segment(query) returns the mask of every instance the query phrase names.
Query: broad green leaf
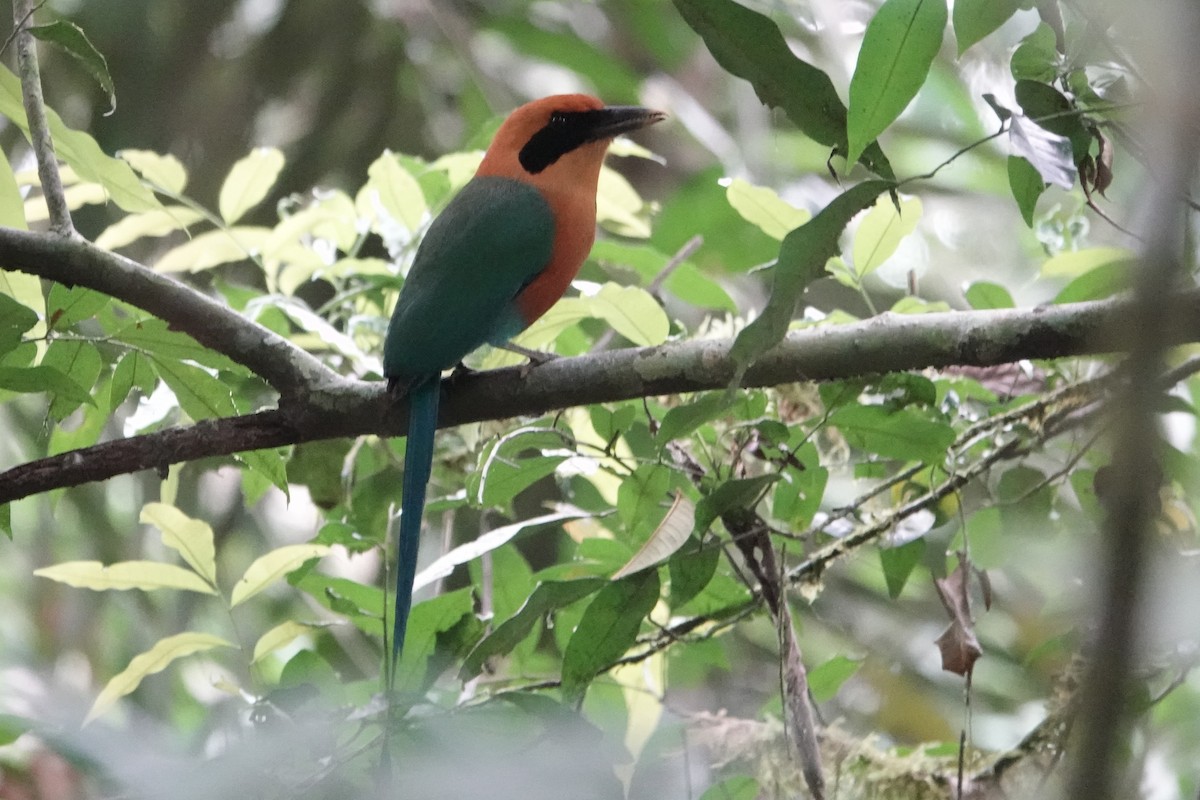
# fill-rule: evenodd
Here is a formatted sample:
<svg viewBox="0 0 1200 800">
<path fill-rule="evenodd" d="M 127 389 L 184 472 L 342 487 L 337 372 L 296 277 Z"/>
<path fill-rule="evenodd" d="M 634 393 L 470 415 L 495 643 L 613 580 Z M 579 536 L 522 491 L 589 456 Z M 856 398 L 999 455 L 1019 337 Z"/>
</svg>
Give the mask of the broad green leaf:
<svg viewBox="0 0 1200 800">
<path fill-rule="evenodd" d="M 971 284 L 964 293 L 966 299 L 973 309 L 980 310 L 1014 308 L 1015 303 L 1008 289 L 998 284 L 985 281 L 979 281 Z"/>
<path fill-rule="evenodd" d="M 670 321 L 660 304 L 646 291 L 637 287 L 618 285 L 614 283 L 605 283 L 598 293 L 578 299 L 587 306 L 591 315 L 604 320 L 619 334 L 635 345 L 642 346 L 658 345 L 666 341 L 670 328 Z"/>
<path fill-rule="evenodd" d="M 88 398 L 83 400 L 58 392 L 50 404 L 50 415 L 57 420 L 62 420 L 84 402 L 95 405 L 90 393 L 98 378 L 103 367 L 101 356 L 95 345 L 90 342 L 79 340 L 57 339 L 50 343 L 42 359 L 41 366 L 56 369 L 88 393 Z"/>
<path fill-rule="evenodd" d="M 738 399 L 735 394 L 727 392 L 708 392 L 691 401 L 669 409 L 664 417 L 656 435 L 658 440 L 665 446 L 669 442 L 689 435 L 702 425 L 726 413 Z"/>
<path fill-rule="evenodd" d="M 143 506 L 139 519 L 140 523 L 153 525 L 161 531 L 164 544 L 177 551 L 190 566 L 211 585 L 216 585 L 216 572 L 214 534 L 212 528 L 204 521 L 189 517 L 176 507 L 162 503 L 152 502 Z"/>
<path fill-rule="evenodd" d="M 235 454 L 235 458 L 244 464 L 254 473 L 264 478 L 287 497 L 290 497 L 287 469 L 287 461 L 285 456 L 279 449 L 273 448 L 239 452 Z"/>
<path fill-rule="evenodd" d="M 0 270 L 0 293 L 12 298 L 22 305 L 36 313 L 43 313 L 46 307 L 41 280 L 36 276 L 20 272 Z M 31 336 L 36 337 L 44 335 L 46 328 L 45 324 L 39 319 L 29 330 Z"/>
<path fill-rule="evenodd" d="M 184 206 L 168 206 L 162 208 L 126 216 L 104 230 L 95 240 L 96 246 L 106 249 L 117 249 L 144 238 L 161 237 L 186 228 L 204 219 L 203 213 Z"/>
<path fill-rule="evenodd" d="M 459 674 L 461 680 L 468 680 L 481 673 L 486 659 L 506 654 L 523 641 L 538 623 L 542 622 L 554 610 L 575 602 L 606 587 L 610 582 L 600 578 L 586 578 L 577 580 L 541 582 L 515 615 L 503 622 L 474 648 L 465 660 Z"/>
<path fill-rule="evenodd" d="M 669 558 L 686 543 L 693 530 L 695 518 L 695 507 L 693 502 L 677 490 L 675 500 L 651 535 L 630 560 L 613 574 L 612 579 L 616 580 L 657 564 Z"/>
<path fill-rule="evenodd" d="M 87 205 L 101 205 L 108 202 L 109 196 L 104 187 L 97 183 L 86 182 L 66 186 L 64 190 L 64 197 L 67 207 L 73 211 Z M 46 203 L 44 196 L 39 193 L 26 200 L 23 207 L 23 212 L 28 223 L 43 222 L 49 220 L 49 209 Z"/>
<path fill-rule="evenodd" d="M 945 458 L 947 449 L 955 439 L 954 429 L 948 424 L 933 421 L 907 409 L 891 410 L 881 406 L 847 405 L 835 409 L 830 415 L 828 421 L 830 425 L 839 429 L 852 446 L 888 458 L 939 463 Z"/>
<path fill-rule="evenodd" d="M 811 219 L 811 215 L 808 211 L 796 208 L 782 199 L 775 191 L 767 187 L 754 185 L 740 178 L 733 178 L 726 187 L 726 196 L 731 206 L 746 220 L 776 240 L 782 240 L 788 233 Z"/>
<path fill-rule="evenodd" d="M 6 713 L 0 715 L 0 747 L 11 744 L 26 732 L 34 729 L 35 724 L 32 720 Z"/>
<path fill-rule="evenodd" d="M 749 478 L 728 480 L 718 486 L 697 504 L 695 516 L 695 533 L 701 535 L 723 514 L 731 510 L 750 509 L 761 499 L 767 488 L 780 479 L 779 474 L 767 474 Z"/>
<path fill-rule="evenodd" d="M 670 607 L 674 611 L 701 593 L 712 580 L 720 561 L 722 552 L 720 546 L 707 546 L 700 537 L 693 537 L 669 559 L 668 566 L 670 585 L 668 600 Z"/>
<path fill-rule="evenodd" d="M 28 229 L 28 224 L 25 216 L 23 199 L 7 155 L 0 151 L 0 225 L 11 228 L 22 229 Z"/>
<path fill-rule="evenodd" d="M 150 396 L 157 384 L 158 377 L 148 356 L 135 351 L 127 353 L 117 364 L 114 370 L 110 388 L 109 411 L 113 411 L 124 402 L 133 388 L 137 386 L 145 396 Z"/>
<path fill-rule="evenodd" d="M 626 530 L 634 534 L 641 529 L 648 529 L 661 515 L 661 507 L 668 494 L 671 483 L 671 469 L 659 464 L 643 464 L 621 482 L 618 492 L 616 508 L 618 517 Z"/>
<path fill-rule="evenodd" d="M 899 597 L 913 570 L 920 561 L 926 550 L 926 543 L 924 538 L 918 538 L 897 547 L 886 547 L 880 550 L 881 563 L 889 595 L 893 600 Z"/>
<path fill-rule="evenodd" d="M 959 57 L 970 47 L 996 30 L 1015 14 L 1021 5 L 1021 0 L 955 0 L 952 21 L 958 48 L 957 52 Z"/>
<path fill-rule="evenodd" d="M 379 221 L 381 210 L 388 219 L 401 224 L 411 233 L 419 229 L 428 211 L 426 200 L 418 180 L 402 166 L 396 154 L 386 150 L 368 169 L 368 180 L 355 200 L 360 216 Z"/>
<path fill-rule="evenodd" d="M 1010 62 L 1011 75 L 1017 80 L 1029 80 L 1047 83 L 1053 82 L 1058 76 L 1060 67 L 1064 59 L 1057 49 L 1056 35 L 1051 27 L 1042 21 L 1034 31 L 1025 37 L 1013 53 Z"/>
<path fill-rule="evenodd" d="M 1037 202 L 1048 184 L 1039 171 L 1027 158 L 1013 155 L 1007 158 L 1007 171 L 1011 193 L 1027 226 L 1032 227 Z M 1064 173 L 1062 161 L 1055 159 L 1054 164 L 1055 174 L 1059 174 L 1060 180 L 1073 180 L 1073 171 Z"/>
<path fill-rule="evenodd" d="M 940 48 L 947 19 L 946 0 L 885 0 L 867 27 L 849 89 L 849 107 L 847 115 L 847 160 L 856 161 L 872 141 L 898 118 L 924 84 L 934 58 Z"/>
<path fill-rule="evenodd" d="M 1119 260 L 1098 266 L 1071 281 L 1054 299 L 1053 303 L 1062 304 L 1104 299 L 1130 289 L 1132 281 L 1132 262 Z"/>
<path fill-rule="evenodd" d="M 644 618 L 653 609 L 659 598 L 660 582 L 657 570 L 648 569 L 610 583 L 598 592 L 583 614 L 565 649 L 562 665 L 562 689 L 564 700 L 569 703 L 579 703 L 593 678 L 627 652 L 634 644 Z"/>
<path fill-rule="evenodd" d="M 698 800 L 756 800 L 759 795 L 760 785 L 754 777 L 739 775 L 724 780 L 711 786 Z"/>
<path fill-rule="evenodd" d="M 223 182 L 218 198 L 219 213 L 226 223 L 231 225 L 238 221 L 247 212 L 262 202 L 274 186 L 285 163 L 283 153 L 276 148 L 259 147 L 235 163 Z"/>
<path fill-rule="evenodd" d="M 110 296 L 82 287 L 69 288 L 61 284 L 53 283 L 50 288 L 46 301 L 49 328 L 60 331 L 65 330 L 79 322 L 93 318 L 97 313 L 111 302 Z"/>
<path fill-rule="evenodd" d="M 189 361 L 214 369 L 241 374 L 248 374 L 245 368 L 237 364 L 226 356 L 202 345 L 189 335 L 169 328 L 165 321 L 155 318 L 135 320 L 112 336 L 114 340 L 136 350 L 148 353 L 159 359 Z"/>
<path fill-rule="evenodd" d="M 893 255 L 902 240 L 914 231 L 922 215 L 922 203 L 918 197 L 900 197 L 898 210 L 892 198 L 881 195 L 859 225 L 854 237 L 852 256 L 855 272 L 860 279 L 877 269 Z"/>
<path fill-rule="evenodd" d="M 188 176 L 185 167 L 175 156 L 147 150 L 127 149 L 116 152 L 117 156 L 128 163 L 149 183 L 154 187 L 176 195 L 181 194 L 187 185 Z"/>
<path fill-rule="evenodd" d="M 862 661 L 839 655 L 809 670 L 807 674 L 809 688 L 816 702 L 826 702 L 833 699 L 841 685 L 856 673 L 862 665 Z"/>
<path fill-rule="evenodd" d="M 1014 88 L 1015 96 L 1025 115 L 1040 128 L 1052 134 L 1066 138 L 1070 142 L 1074 162 L 1077 163 L 1087 155 L 1093 136 L 1073 102 L 1051 85 L 1037 81 L 1027 80 L 1018 80 Z"/>
<path fill-rule="evenodd" d="M 127 561 L 105 565 L 97 561 L 71 561 L 35 570 L 33 574 L 78 588 L 84 588 L 98 591 L 139 589 L 145 591 L 160 589 L 176 589 L 216 595 L 215 589 L 194 572 L 174 565 L 150 561 Z"/>
<path fill-rule="evenodd" d="M 46 112 L 57 155 L 75 170 L 81 180 L 102 185 L 116 204 L 126 211 L 137 212 L 157 208 L 159 204 L 153 193 L 143 185 L 128 164 L 104 153 L 94 139 L 86 133 L 69 129 L 53 109 L 47 108 Z M 12 120 L 28 136 L 28 127 L 25 115 L 19 78 L 6 68 L 0 67 L 0 113 Z"/>
<path fill-rule="evenodd" d="M 597 222 L 618 235 L 630 238 L 643 239 L 650 237 L 651 229 L 646 217 L 646 203 L 624 176 L 615 170 L 604 165 L 599 176 L 597 196 Z"/>
<path fill-rule="evenodd" d="M 439 635 L 451 630 L 474 611 L 474 597 L 471 587 L 440 595 L 415 606 L 409 620 L 402 659 L 397 671 L 397 690 L 412 691 L 419 688 L 424 679 L 425 665 L 437 647 Z"/>
<path fill-rule="evenodd" d="M 20 393 L 30 393 L 49 392 L 77 404 L 82 403 L 95 404 L 89 392 L 57 368 L 43 365 L 32 367 L 0 367 L 0 389 Z"/>
<path fill-rule="evenodd" d="M 194 421 L 217 417 L 233 416 L 236 412 L 229 385 L 201 368 L 173 360 L 155 358 L 155 366 L 158 374 L 175 395 L 182 410 Z"/>
<path fill-rule="evenodd" d="M 748 366 L 761 355 L 782 340 L 786 333 L 797 303 L 805 288 L 824 272 L 826 262 L 838 253 L 839 238 L 849 221 L 893 185 L 889 182 L 875 180 L 858 184 L 837 197 L 811 220 L 788 234 L 782 242 L 774 269 L 774 278 L 770 297 L 763 313 L 738 334 L 730 354 L 738 366 L 737 383 Z"/>
<path fill-rule="evenodd" d="M 261 636 L 255 644 L 251 663 L 257 663 L 267 656 L 286 646 L 299 637 L 307 634 L 315 630 L 312 626 L 289 620 L 276 626 Z"/>
<path fill-rule="evenodd" d="M 468 475 L 466 482 L 467 496 L 481 507 L 503 508 L 508 506 L 516 495 L 540 479 L 552 473 L 569 455 L 562 435 L 554 430 L 542 428 L 527 428 L 505 436 L 486 446 L 480 456 L 478 468 Z"/>
<path fill-rule="evenodd" d="M 74 23 L 64 19 L 59 19 L 48 24 L 32 26 L 27 29 L 36 38 L 59 46 L 83 65 L 107 95 L 110 107 L 106 115 L 111 114 L 116 109 L 116 99 L 114 86 L 105 58 L 95 47 L 80 27 Z"/>
<path fill-rule="evenodd" d="M 281 547 L 258 558 L 249 567 L 233 589 L 231 597 L 231 607 L 235 607 L 263 590 L 299 567 L 308 560 L 322 557 L 328 553 L 330 548 L 324 545 L 300 544 Z"/>
<path fill-rule="evenodd" d="M 196 271 L 227 263 L 250 259 L 258 255 L 269 239 L 272 230 L 267 227 L 236 226 L 226 229 L 207 231 L 168 251 L 153 264 L 155 270 L 161 272 Z"/>
<path fill-rule="evenodd" d="M 147 676 L 160 672 L 176 660 L 185 656 L 221 647 L 236 647 L 229 642 L 215 635 L 193 632 L 187 632 L 161 639 L 149 650 L 133 658 L 127 668 L 109 681 L 96 699 L 84 720 L 84 726 L 109 709 L 120 698 L 134 691 Z"/>
<path fill-rule="evenodd" d="M 14 349 L 21 343 L 24 334 L 32 329 L 38 323 L 39 318 L 37 313 L 6 294 L 0 291 L 0 355 L 9 352 Z"/>
<path fill-rule="evenodd" d="M 1097 268 L 1113 264 L 1132 264 L 1136 259 L 1135 253 L 1127 249 L 1116 247 L 1094 247 L 1073 251 L 1065 251 L 1054 256 L 1044 262 L 1039 272 L 1042 278 L 1076 278 Z"/>
<path fill-rule="evenodd" d="M 805 135 L 846 155 L 846 110 L 832 81 L 826 73 L 795 56 L 776 24 L 768 17 L 731 0 L 674 0 L 675 6 L 690 27 L 699 34 L 718 63 L 727 71 L 750 82 L 761 100 L 769 106 L 780 108 Z M 862 161 L 867 168 L 887 179 L 895 178 L 890 165 L 877 144 L 872 143 L 863 150 Z"/>
</svg>

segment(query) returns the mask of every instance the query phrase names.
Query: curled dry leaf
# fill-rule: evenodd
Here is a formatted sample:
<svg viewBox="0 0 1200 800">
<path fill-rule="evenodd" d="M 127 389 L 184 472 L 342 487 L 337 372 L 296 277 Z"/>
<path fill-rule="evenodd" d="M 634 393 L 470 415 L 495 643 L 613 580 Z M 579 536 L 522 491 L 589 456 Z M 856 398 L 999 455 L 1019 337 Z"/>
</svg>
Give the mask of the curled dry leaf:
<svg viewBox="0 0 1200 800">
<path fill-rule="evenodd" d="M 982 648 L 974 632 L 974 621 L 971 614 L 969 584 L 969 578 L 973 570 L 966 553 L 959 553 L 959 565 L 948 577 L 934 580 L 939 597 L 951 619 L 950 624 L 936 641 L 942 656 L 942 669 L 964 676 L 969 676 L 975 663 L 982 654 Z"/>
</svg>

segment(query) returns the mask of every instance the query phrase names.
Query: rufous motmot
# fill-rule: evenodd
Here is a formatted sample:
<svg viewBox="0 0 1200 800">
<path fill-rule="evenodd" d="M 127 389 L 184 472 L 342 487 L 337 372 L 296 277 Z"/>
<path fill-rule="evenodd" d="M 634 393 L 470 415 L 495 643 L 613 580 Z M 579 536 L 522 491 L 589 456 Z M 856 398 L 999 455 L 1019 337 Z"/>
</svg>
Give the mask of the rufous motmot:
<svg viewBox="0 0 1200 800">
<path fill-rule="evenodd" d="M 397 567 L 392 656 L 394 665 L 402 651 L 411 604 L 422 518 L 433 453 L 442 371 L 453 367 L 482 344 L 502 345 L 536 320 L 564 294 L 591 249 L 595 233 L 598 178 L 607 148 L 614 137 L 664 120 L 664 113 L 638 107 L 605 107 L 598 99 L 580 93 L 547 97 L 518 107 L 500 126 L 475 175 L 433 221 L 420 244 L 392 315 L 384 346 L 384 375 L 393 394 L 408 393 L 410 412 L 404 468 Z"/>
</svg>

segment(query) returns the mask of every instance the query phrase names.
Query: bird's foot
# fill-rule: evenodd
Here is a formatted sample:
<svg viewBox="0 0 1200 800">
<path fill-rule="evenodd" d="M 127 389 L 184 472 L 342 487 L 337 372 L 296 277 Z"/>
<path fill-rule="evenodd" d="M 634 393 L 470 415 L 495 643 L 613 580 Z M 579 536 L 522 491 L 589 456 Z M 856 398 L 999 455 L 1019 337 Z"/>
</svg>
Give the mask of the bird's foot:
<svg viewBox="0 0 1200 800">
<path fill-rule="evenodd" d="M 539 366 L 559 358 L 557 354 L 526 348 L 511 342 L 507 342 L 498 346 L 499 347 L 527 358 L 531 366 Z"/>
</svg>

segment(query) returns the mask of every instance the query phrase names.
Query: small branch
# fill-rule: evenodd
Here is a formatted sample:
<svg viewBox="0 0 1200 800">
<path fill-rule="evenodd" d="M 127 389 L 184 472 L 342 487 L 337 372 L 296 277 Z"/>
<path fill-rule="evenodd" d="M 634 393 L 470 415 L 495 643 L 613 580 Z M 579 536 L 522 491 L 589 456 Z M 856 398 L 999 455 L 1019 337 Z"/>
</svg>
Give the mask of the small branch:
<svg viewBox="0 0 1200 800">
<path fill-rule="evenodd" d="M 14 25 L 17 29 L 16 36 L 18 70 L 20 75 L 24 105 L 28 122 L 30 139 L 38 165 L 39 180 L 48 209 L 52 232 L 62 237 L 73 237 L 75 232 L 65 195 L 46 113 L 34 36 L 28 31 L 28 22 L 35 8 L 32 0 L 13 0 Z"/>
</svg>

